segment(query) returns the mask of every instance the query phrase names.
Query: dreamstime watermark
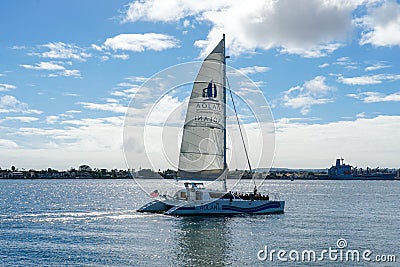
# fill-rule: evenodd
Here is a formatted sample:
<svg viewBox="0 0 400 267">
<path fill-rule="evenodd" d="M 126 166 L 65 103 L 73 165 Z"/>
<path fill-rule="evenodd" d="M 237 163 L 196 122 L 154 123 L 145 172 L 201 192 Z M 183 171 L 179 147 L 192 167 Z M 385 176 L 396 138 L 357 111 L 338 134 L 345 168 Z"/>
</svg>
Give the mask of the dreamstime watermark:
<svg viewBox="0 0 400 267">
<path fill-rule="evenodd" d="M 298 250 L 270 249 L 266 244 L 263 249 L 259 250 L 257 254 L 257 259 L 261 261 L 267 261 L 274 262 L 272 261 L 291 262 L 318 262 L 323 261 L 346 262 L 362 262 L 360 261 L 370 262 L 385 263 L 396 262 L 396 255 L 392 254 L 376 254 L 370 249 L 359 250 L 357 249 L 349 249 L 346 239 L 339 238 L 336 243 L 336 247 L 330 247 L 327 249 L 318 250 L 310 249 Z"/>
</svg>

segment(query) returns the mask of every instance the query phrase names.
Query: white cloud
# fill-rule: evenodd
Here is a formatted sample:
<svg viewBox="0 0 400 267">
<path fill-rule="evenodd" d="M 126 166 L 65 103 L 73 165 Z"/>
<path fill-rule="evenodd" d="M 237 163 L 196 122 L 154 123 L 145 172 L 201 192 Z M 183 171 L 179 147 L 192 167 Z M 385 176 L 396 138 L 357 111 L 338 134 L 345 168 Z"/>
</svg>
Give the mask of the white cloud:
<svg viewBox="0 0 400 267">
<path fill-rule="evenodd" d="M 140 88 L 140 86 L 133 86 L 132 88 L 121 90 L 116 90 L 110 93 L 112 96 L 123 97 L 123 98 L 130 99 L 134 97 L 139 90 Z"/>
<path fill-rule="evenodd" d="M 158 102 L 154 103 L 147 104 L 147 106 L 151 106 L 150 111 L 146 120 L 146 125 L 162 125 L 166 124 L 167 125 L 182 122 L 184 121 L 184 116 L 183 112 L 186 108 L 187 102 L 181 102 L 175 97 L 168 95 L 164 95 Z"/>
<path fill-rule="evenodd" d="M 400 46 L 400 3 L 396 3 L 395 1 L 384 1 L 382 5 L 375 7 L 370 10 L 370 14 L 358 20 L 358 22 L 364 30 L 361 37 L 360 41 L 360 45 L 370 44 L 374 46 Z"/>
<path fill-rule="evenodd" d="M 69 110 L 65 112 L 67 113 L 74 114 L 83 112 L 79 110 Z"/>
<path fill-rule="evenodd" d="M 53 124 L 57 122 L 59 118 L 59 116 L 51 115 L 50 116 L 46 116 L 46 123 L 51 124 Z"/>
<path fill-rule="evenodd" d="M 80 71 L 78 70 L 70 70 L 65 68 L 64 66 L 54 62 L 41 62 L 34 65 L 23 64 L 19 66 L 27 69 L 40 70 L 51 71 L 55 71 L 55 72 L 48 75 L 50 77 L 66 76 L 67 77 L 71 76 L 74 77 L 81 77 Z"/>
<path fill-rule="evenodd" d="M 23 64 L 19 66 L 23 67 L 27 69 L 42 70 L 64 70 L 65 68 L 64 66 L 51 62 L 40 62 L 35 65 L 31 65 Z"/>
<path fill-rule="evenodd" d="M 301 86 L 292 87 L 287 91 L 283 92 L 282 102 L 284 106 L 296 109 L 300 108 L 303 115 L 308 114 L 310 110 L 311 106 L 316 105 L 325 104 L 333 101 L 333 98 L 327 98 L 328 93 L 336 89 L 325 84 L 325 77 L 321 76 L 317 76 L 312 80 L 306 82 Z"/>
<path fill-rule="evenodd" d="M 202 55 L 206 55 L 221 38 L 222 33 L 227 33 L 227 46 L 232 54 L 238 54 L 244 52 L 252 52 L 256 49 L 262 49 L 279 48 L 281 52 L 297 54 L 308 57 L 319 57 L 331 53 L 340 47 L 340 42 L 346 39 L 352 28 L 352 13 L 354 9 L 365 1 L 329 1 L 303 0 L 294 2 L 289 0 L 275 1 L 252 1 L 251 6 L 246 2 L 238 0 L 224 1 L 182 1 L 178 0 L 172 1 L 152 0 L 150 1 L 137 1 L 130 3 L 124 17 L 123 22 L 147 21 L 160 22 L 174 22 L 183 20 L 184 25 L 189 25 L 189 20 L 195 20 L 200 23 L 204 21 L 211 23 L 212 27 L 206 40 L 197 41 L 195 45 L 203 49 Z"/>
<path fill-rule="evenodd" d="M 15 117 L 5 117 L 5 120 L 16 120 L 21 122 L 25 122 L 27 123 L 39 120 L 39 119 L 35 117 L 21 116 L 17 116 Z"/>
<path fill-rule="evenodd" d="M 215 10 L 219 10 L 222 8 L 230 6 L 230 1 L 214 1 L 210 0 L 196 1 L 180 1 L 182 0 L 175 1 L 154 0 L 150 1 L 136 1 L 129 4 L 124 17 L 123 18 L 123 22 L 133 22 L 141 20 L 147 21 L 166 22 L 174 22 L 189 16 L 193 16 L 201 14 L 206 11 Z M 189 21 L 183 23 L 188 25 Z"/>
<path fill-rule="evenodd" d="M 0 138 L 0 160 L 3 164 L 21 166 L 27 168 L 43 168 L 52 167 L 61 169 L 65 169 L 71 167 L 76 167 L 84 163 L 94 167 L 115 168 L 126 168 L 124 161 L 122 149 L 122 137 L 123 117 L 105 117 L 107 118 L 86 119 L 65 121 L 63 128 L 47 128 L 22 127 L 13 133 L 15 139 L 3 141 Z M 29 161 L 25 160 L 29 157 Z"/>
<path fill-rule="evenodd" d="M 341 121 L 322 124 L 288 123 L 277 122 L 276 125 L 277 130 L 276 135 L 276 149 L 274 166 L 279 167 L 303 168 L 306 166 L 309 168 L 325 168 L 330 167 L 336 158 L 343 157 L 346 161 L 354 166 L 371 167 L 381 166 L 388 167 L 399 167 L 398 159 L 400 156 L 400 144 L 397 140 L 400 135 L 400 116 L 379 116 L 372 118 L 359 118 L 353 121 Z"/>
<path fill-rule="evenodd" d="M 81 77 L 80 71 L 78 70 L 70 70 L 66 69 L 58 74 L 62 75 L 60 76 L 75 77 Z"/>
<path fill-rule="evenodd" d="M 148 78 L 139 76 L 132 76 L 130 77 L 124 78 L 130 82 L 122 82 L 118 83 L 114 91 L 110 93 L 112 96 L 121 97 L 128 99 L 130 99 L 134 97 L 139 90 L 141 86 L 144 82 L 148 80 Z"/>
<path fill-rule="evenodd" d="M 329 66 L 329 63 L 324 63 L 318 66 L 320 68 L 325 68 Z"/>
<path fill-rule="evenodd" d="M 369 75 L 354 77 L 347 78 L 343 77 L 342 76 L 338 77 L 338 82 L 345 84 L 352 85 L 361 85 L 378 84 L 382 83 L 384 81 L 393 81 L 400 80 L 400 75 L 396 74 L 379 74 L 375 75 Z"/>
<path fill-rule="evenodd" d="M 383 63 L 376 63 L 372 65 L 365 68 L 365 71 L 373 71 L 385 68 L 388 68 L 392 66 L 388 65 L 387 65 Z"/>
<path fill-rule="evenodd" d="M 341 57 L 336 60 L 338 62 L 346 62 L 350 61 L 350 58 L 348 57 Z"/>
<path fill-rule="evenodd" d="M 397 159 L 400 155 L 400 143 L 396 141 L 400 133 L 400 116 L 379 116 L 374 118 L 359 118 L 353 121 L 341 121 L 323 124 L 313 123 L 302 123 L 297 119 L 289 119 L 285 122 L 281 121 L 276 123 L 276 149 L 274 166 L 280 167 L 309 168 L 322 168 L 329 167 L 337 157 L 343 157 L 352 164 L 360 166 L 375 166 L 384 164 L 388 167 L 394 166 L 398 167 Z M 179 127 L 164 127 L 150 126 L 145 132 L 139 127 L 130 129 L 128 137 L 134 138 L 132 151 L 127 158 L 132 167 L 139 166 L 153 167 L 147 163 L 147 155 L 158 168 L 170 167 L 171 161 L 176 164 L 179 150 L 180 136 Z M 245 127 L 246 134 L 251 142 L 253 136 L 257 133 L 255 128 Z M 257 141 L 255 146 L 249 146 L 250 158 L 257 158 Z M 236 167 L 237 162 L 231 161 L 231 167 Z M 125 145 L 126 153 L 130 151 Z M 374 146 L 368 146 L 364 144 L 374 144 Z M 131 140 L 127 137 L 126 142 Z M 262 166 L 267 163 L 263 162 Z"/>
<path fill-rule="evenodd" d="M 235 75 L 241 75 L 238 73 L 241 73 L 245 75 L 249 75 L 257 73 L 261 73 L 269 71 L 271 68 L 263 66 L 252 66 L 250 67 L 245 67 L 237 69 L 237 71 L 232 71 L 228 74 Z"/>
<path fill-rule="evenodd" d="M 98 51 L 102 51 L 104 49 L 100 46 L 95 44 L 92 44 L 91 47 L 96 50 Z"/>
<path fill-rule="evenodd" d="M 63 94 L 62 92 L 62 96 L 66 96 L 75 97 L 81 96 L 79 94 L 73 93 L 64 92 Z"/>
<path fill-rule="evenodd" d="M 351 94 L 347 94 L 347 96 L 362 100 L 364 103 L 368 103 L 387 102 L 400 102 L 400 92 L 398 92 L 386 95 L 381 93 L 375 92 L 361 92 L 363 93 Z"/>
<path fill-rule="evenodd" d="M 255 0 L 250 4 L 244 1 L 237 0 L 223 1 L 194 1 L 174 0 L 168 1 L 156 0 L 138 1 L 130 3 L 123 19 L 124 22 L 146 21 L 159 22 L 176 22 L 182 20 L 184 24 L 188 26 L 187 20 L 191 21 L 211 23 L 211 28 L 206 40 L 199 40 L 194 44 L 203 49 L 202 56 L 206 55 L 215 45 L 220 40 L 223 32 L 227 34 L 227 46 L 231 54 L 239 54 L 245 52 L 253 52 L 257 49 L 266 49 L 277 48 L 283 53 L 298 54 L 307 57 L 318 57 L 327 55 L 340 47 L 342 42 L 346 40 L 352 29 L 352 13 L 354 9 L 365 1 L 330 1 L 308 0 L 291 1 L 289 0 L 273 1 Z"/>
<path fill-rule="evenodd" d="M 327 55 L 332 53 L 339 48 L 343 46 L 344 46 L 344 44 L 336 43 L 332 43 L 334 44 L 318 45 L 317 45 L 313 47 L 302 48 L 296 47 L 283 47 L 280 51 L 281 53 L 285 54 L 297 54 L 303 56 L 301 57 L 310 58 L 315 58 L 327 56 Z"/>
<path fill-rule="evenodd" d="M 285 118 L 281 118 L 275 121 L 275 123 L 285 125 L 285 124 L 298 123 L 306 123 L 314 121 L 320 121 L 321 119 L 317 117 L 293 117 L 289 118 L 287 117 L 283 117 Z"/>
<path fill-rule="evenodd" d="M 10 49 L 17 50 L 23 50 L 27 48 L 26 46 L 20 45 L 15 45 L 11 47 L 10 48 Z"/>
<path fill-rule="evenodd" d="M 163 34 L 151 33 L 145 33 L 143 34 L 121 34 L 111 38 L 107 38 L 103 46 L 104 49 L 121 50 L 125 51 L 142 52 L 148 50 L 160 51 L 171 48 L 178 47 L 178 40 L 172 36 Z"/>
<path fill-rule="evenodd" d="M 33 109 L 29 109 L 29 108 L 28 104 L 24 103 L 25 102 L 20 101 L 13 96 L 7 95 L 0 97 L 0 113 L 8 113 L 12 112 L 28 114 L 41 114 L 42 112 L 38 110 Z"/>
<path fill-rule="evenodd" d="M 16 87 L 16 86 L 9 84 L 0 84 L 0 92 L 6 92 L 10 90 L 11 89 L 15 89 Z"/>
<path fill-rule="evenodd" d="M 141 76 L 132 76 L 124 78 L 133 82 L 140 82 L 142 83 L 148 80 L 149 78 Z"/>
<path fill-rule="evenodd" d="M 190 21 L 188 20 L 184 20 L 183 24 L 183 28 L 184 26 L 185 28 L 190 26 Z"/>
<path fill-rule="evenodd" d="M 18 145 L 13 141 L 12 140 L 0 139 L 0 148 L 8 148 L 13 149 L 18 148 Z"/>
<path fill-rule="evenodd" d="M 125 54 L 118 54 L 116 55 L 112 55 L 113 58 L 125 60 L 129 59 L 129 55 Z"/>
<path fill-rule="evenodd" d="M 107 103 L 103 104 L 86 102 L 80 102 L 76 103 L 79 104 L 83 106 L 84 108 L 92 110 L 96 110 L 109 111 L 117 113 L 125 113 L 127 110 L 127 106 L 124 106 L 118 103 Z"/>
<path fill-rule="evenodd" d="M 85 52 L 85 50 L 73 44 L 68 44 L 61 42 L 50 42 L 50 43 L 39 46 L 41 47 L 49 49 L 49 51 L 42 52 L 38 53 L 32 53 L 32 55 L 36 55 L 40 57 L 55 59 L 72 59 L 82 61 L 86 61 L 87 58 L 91 57 L 91 54 Z"/>
<path fill-rule="evenodd" d="M 358 69 L 358 63 L 354 62 L 349 58 L 351 57 L 339 57 L 333 64 L 342 66 L 347 69 L 351 70 L 354 69 Z"/>
<path fill-rule="evenodd" d="M 365 118 L 366 116 L 365 112 L 362 112 L 358 114 L 357 113 L 356 118 Z"/>
</svg>

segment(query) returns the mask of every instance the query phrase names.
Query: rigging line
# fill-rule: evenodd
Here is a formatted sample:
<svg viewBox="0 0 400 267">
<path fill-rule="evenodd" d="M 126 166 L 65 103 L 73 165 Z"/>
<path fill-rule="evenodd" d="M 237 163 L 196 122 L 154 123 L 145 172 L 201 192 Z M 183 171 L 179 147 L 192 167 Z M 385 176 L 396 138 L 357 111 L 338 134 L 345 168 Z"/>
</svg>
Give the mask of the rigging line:
<svg viewBox="0 0 400 267">
<path fill-rule="evenodd" d="M 243 144 L 243 145 L 247 160 L 250 171 L 251 174 L 252 172 L 252 170 L 248 154 L 245 142 L 243 136 L 242 130 L 240 124 L 237 112 L 233 97 L 232 91 L 231 90 L 229 81 L 227 77 L 226 77 L 228 88 L 228 89 L 230 93 L 231 98 L 234 110 L 236 116 L 237 122 L 241 137 Z"/>
</svg>

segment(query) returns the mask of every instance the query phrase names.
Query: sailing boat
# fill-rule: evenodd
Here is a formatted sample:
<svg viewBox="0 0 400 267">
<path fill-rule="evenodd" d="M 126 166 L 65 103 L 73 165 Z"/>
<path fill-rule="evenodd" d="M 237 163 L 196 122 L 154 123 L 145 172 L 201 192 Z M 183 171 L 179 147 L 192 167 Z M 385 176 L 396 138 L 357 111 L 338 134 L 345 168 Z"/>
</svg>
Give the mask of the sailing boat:
<svg viewBox="0 0 400 267">
<path fill-rule="evenodd" d="M 226 69 L 225 42 L 225 34 L 222 39 L 209 55 L 205 59 L 195 80 L 189 101 L 185 121 L 180 151 L 178 171 L 180 179 L 192 181 L 184 183 L 185 188 L 178 191 L 172 196 L 156 199 L 139 208 L 137 212 L 157 212 L 169 215 L 223 215 L 247 213 L 252 214 L 284 213 L 284 201 L 271 200 L 258 194 L 255 186 L 253 193 L 243 194 L 234 194 L 227 191 L 226 182 L 228 171 L 226 152 Z M 211 181 L 223 181 L 223 191 L 205 188 L 203 181 Z"/>
</svg>

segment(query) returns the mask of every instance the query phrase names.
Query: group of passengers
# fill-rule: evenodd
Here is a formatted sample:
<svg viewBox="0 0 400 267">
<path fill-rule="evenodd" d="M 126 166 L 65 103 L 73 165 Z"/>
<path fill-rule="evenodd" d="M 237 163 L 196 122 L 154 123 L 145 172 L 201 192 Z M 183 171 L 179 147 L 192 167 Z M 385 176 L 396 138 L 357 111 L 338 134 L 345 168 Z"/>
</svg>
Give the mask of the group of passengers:
<svg viewBox="0 0 400 267">
<path fill-rule="evenodd" d="M 250 193 L 251 194 L 245 193 L 239 193 L 235 192 L 234 195 L 239 197 L 240 198 L 244 200 L 269 200 L 269 196 L 267 195 L 263 195 L 258 193 L 254 194 Z"/>
<path fill-rule="evenodd" d="M 250 201 L 257 200 L 269 200 L 269 195 L 263 195 L 258 193 L 252 194 L 254 193 L 240 193 L 236 192 L 232 193 L 230 191 L 230 194 L 227 194 L 227 198 L 233 199 L 234 198 L 239 198 L 243 200 L 252 200 Z"/>
</svg>

